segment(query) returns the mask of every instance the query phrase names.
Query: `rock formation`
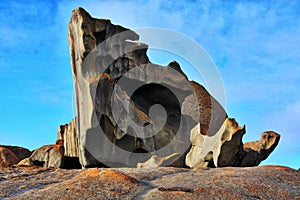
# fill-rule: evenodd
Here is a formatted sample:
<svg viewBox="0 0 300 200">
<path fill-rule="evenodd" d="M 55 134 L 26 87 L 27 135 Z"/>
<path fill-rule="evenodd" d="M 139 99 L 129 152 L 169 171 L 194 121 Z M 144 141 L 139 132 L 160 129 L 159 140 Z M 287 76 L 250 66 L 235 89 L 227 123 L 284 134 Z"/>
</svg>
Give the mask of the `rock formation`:
<svg viewBox="0 0 300 200">
<path fill-rule="evenodd" d="M 259 141 L 245 143 L 243 147 L 244 147 L 245 155 L 242 161 L 241 162 L 241 166 L 246 167 L 259 165 L 260 162 L 266 159 L 273 150 L 274 150 L 278 143 L 280 138 L 280 135 L 272 131 L 265 131 L 267 132 L 263 132 Z"/>
<path fill-rule="evenodd" d="M 20 166 L 37 166 L 59 168 L 64 168 L 69 169 L 82 168 L 79 162 L 78 153 L 78 143 L 76 123 L 75 117 L 69 124 L 60 125 L 58 129 L 56 144 L 45 145 L 31 152 L 27 149 L 21 147 L 11 146 L 0 146 L 5 148 L 5 156 L 11 153 L 12 150 L 13 155 L 8 157 L 12 160 L 2 159 L 7 161 L 1 166 L 5 167 L 10 166 L 14 164 L 18 164 Z M 1 162 L 3 163 L 5 162 L 0 160 Z"/>
<path fill-rule="evenodd" d="M 10 149 L 10 150 L 17 156 L 19 160 L 21 160 L 28 157 L 32 154 L 32 152 L 26 148 L 17 146 L 3 145 L 0 146 L 3 147 Z"/>
<path fill-rule="evenodd" d="M 17 164 L 20 166 L 38 166 L 47 167 L 60 168 L 73 169 L 82 168 L 79 162 L 78 153 L 78 141 L 76 123 L 76 117 L 70 123 L 59 126 L 57 136 L 56 144 L 45 145 L 33 151 L 32 156 L 31 153 L 25 157 L 23 156 L 21 161 Z"/>
<path fill-rule="evenodd" d="M 25 148 L 16 146 L 0 145 L 0 167 L 8 167 L 12 165 L 18 164 L 19 161 L 30 156 L 31 155 L 31 151 Z"/>
<path fill-rule="evenodd" d="M 58 131 L 56 144 L 61 144 L 64 148 L 63 162 L 63 166 L 61 167 L 68 169 L 81 168 L 81 166 L 79 162 L 79 156 L 78 152 L 79 144 L 78 146 L 79 140 L 79 139 L 77 135 L 77 131 L 76 118 L 74 118 L 70 123 L 62 125 L 59 126 Z"/>
<path fill-rule="evenodd" d="M 276 137 L 276 142 L 269 141 L 256 149 L 243 147 L 242 137 L 245 133 L 245 127 L 239 127 L 234 119 L 229 119 L 224 109 L 207 91 L 204 87 L 193 81 L 189 81 L 177 62 L 173 61 L 167 66 L 162 66 L 151 63 L 146 55 L 148 46 L 137 41 L 139 37 L 136 33 L 126 28 L 112 24 L 109 20 L 92 18 L 84 9 L 78 8 L 73 11 L 69 26 L 69 39 L 72 69 L 75 88 L 77 116 L 77 122 L 73 121 L 70 126 L 72 127 L 71 134 L 64 134 L 60 136 L 66 149 L 66 156 L 79 156 L 80 162 L 83 167 L 101 166 L 105 165 L 113 167 L 130 166 L 135 166 L 146 161 L 150 163 L 157 158 L 163 158 L 175 154 L 181 154 L 180 158 L 174 157 L 163 165 L 182 167 L 187 165 L 191 167 L 212 166 L 216 167 L 231 166 L 256 166 L 271 153 L 277 144 L 280 137 Z M 61 127 L 61 132 L 65 131 L 66 127 Z M 76 134 L 73 128 L 76 123 Z M 76 145 L 78 145 L 78 152 L 76 152 Z"/>
<path fill-rule="evenodd" d="M 0 167 L 3 168 L 1 167 L 6 167 L 10 166 L 14 164 L 17 164 L 19 161 L 18 157 L 9 149 L 4 147 L 0 147 Z"/>
<path fill-rule="evenodd" d="M 97 19 L 92 18 L 84 9 L 78 8 L 73 11 L 69 27 L 69 38 L 73 75 L 75 87 L 78 124 L 79 152 L 80 162 L 85 167 L 98 166 L 102 164 L 113 166 L 135 166 L 139 162 L 147 160 L 154 154 L 160 157 L 164 157 L 174 153 L 184 154 L 186 150 L 190 147 L 189 132 L 200 121 L 202 134 L 211 135 L 218 131 L 227 115 L 221 105 L 199 84 L 188 80 L 186 76 L 175 61 L 164 67 L 150 62 L 146 54 L 148 45 L 137 42 L 139 36 L 131 30 L 112 24 L 109 20 Z M 175 162 L 174 160 L 169 163 L 179 166 L 184 166 L 184 155 Z M 161 105 L 163 109 L 157 105 Z"/>
<path fill-rule="evenodd" d="M 59 126 L 58 131 L 57 139 L 57 143 L 61 143 L 64 147 L 64 156 L 69 157 L 78 157 L 78 139 L 76 130 L 76 118 L 74 118 L 69 124 L 61 125 Z"/>
<path fill-rule="evenodd" d="M 29 158 L 26 158 L 20 161 L 21 162 L 17 165 L 24 166 L 32 166 L 30 165 L 45 167 L 61 168 L 63 167 L 64 157 L 64 147 L 60 144 L 56 144 L 54 145 L 45 145 L 35 150 Z"/>
<path fill-rule="evenodd" d="M 166 66 L 157 65 L 150 62 L 147 54 L 148 45 L 136 41 L 140 38 L 136 33 L 126 28 L 112 24 L 109 20 L 92 18 L 84 9 L 78 8 L 73 11 L 69 26 L 69 39 L 72 69 L 75 89 L 77 116 L 68 124 L 59 126 L 56 144 L 43 146 L 33 152 L 22 150 L 18 147 L 1 147 L 1 166 L 8 166 L 18 163 L 22 166 L 27 165 L 61 168 L 74 168 L 100 166 L 117 167 L 153 167 L 168 166 L 197 168 L 202 167 L 255 166 L 268 157 L 277 145 L 280 137 L 277 133 L 269 131 L 264 133 L 259 141 L 243 144 L 241 139 L 245 133 L 245 127 L 240 127 L 235 120 L 228 117 L 223 107 L 209 93 L 204 87 L 194 81 L 190 81 L 176 61 L 172 61 Z"/>
<path fill-rule="evenodd" d="M 201 124 L 200 123 L 192 129 L 190 137 L 191 137 L 192 146 L 189 152 L 186 157 L 186 163 L 188 166 L 193 168 L 198 167 L 217 166 L 215 167 L 230 166 L 238 166 L 240 161 L 243 156 L 244 152 L 243 153 L 242 137 L 245 133 L 245 127 L 239 127 L 235 120 L 227 118 L 224 122 L 222 126 L 219 130 L 214 136 L 210 137 L 206 135 L 202 135 L 200 129 Z"/>
<path fill-rule="evenodd" d="M 245 133 L 245 126 L 241 127 L 238 124 L 234 119 L 227 118 L 218 132 L 214 136 L 210 137 L 201 134 L 200 127 L 199 123 L 191 132 L 191 136 L 192 146 L 189 152 L 186 157 L 186 163 L 188 166 L 193 168 L 198 167 L 224 167 L 231 166 L 242 167 L 257 166 L 261 161 L 265 160 L 278 144 L 280 137 L 280 135 L 272 131 L 268 131 L 263 133 L 261 139 L 258 141 L 245 143 L 243 146 L 242 138 Z"/>
</svg>

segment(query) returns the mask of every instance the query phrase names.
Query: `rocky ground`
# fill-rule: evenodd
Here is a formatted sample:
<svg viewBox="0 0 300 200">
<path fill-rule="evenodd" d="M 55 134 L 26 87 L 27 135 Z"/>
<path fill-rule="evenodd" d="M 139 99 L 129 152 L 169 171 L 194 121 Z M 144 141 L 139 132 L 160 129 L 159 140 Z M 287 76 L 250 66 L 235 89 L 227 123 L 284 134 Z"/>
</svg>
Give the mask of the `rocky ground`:
<svg viewBox="0 0 300 200">
<path fill-rule="evenodd" d="M 83 170 L 79 169 L 71 169 L 73 170 L 33 167 L 13 167 L 0 169 L 0 198 L 3 199 L 300 199 L 300 171 L 286 167 L 276 166 L 262 166 L 260 167 L 234 168 L 230 167 L 222 168 L 207 168 L 195 169 L 173 168 L 138 169 L 134 168 L 92 168 Z"/>
</svg>

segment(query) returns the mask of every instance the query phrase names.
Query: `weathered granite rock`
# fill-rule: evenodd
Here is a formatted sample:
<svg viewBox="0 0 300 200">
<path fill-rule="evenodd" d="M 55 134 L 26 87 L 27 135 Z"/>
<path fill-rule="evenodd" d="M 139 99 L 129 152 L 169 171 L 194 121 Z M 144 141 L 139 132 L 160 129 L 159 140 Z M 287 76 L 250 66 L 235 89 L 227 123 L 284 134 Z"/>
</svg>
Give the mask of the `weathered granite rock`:
<svg viewBox="0 0 300 200">
<path fill-rule="evenodd" d="M 59 126 L 58 131 L 57 137 L 56 144 L 43 146 L 37 149 L 32 153 L 28 150 L 24 148 L 9 146 L 8 147 L 16 152 L 20 157 L 21 162 L 13 163 L 22 166 L 38 166 L 58 168 L 76 169 L 81 167 L 78 156 L 78 143 L 76 123 L 76 117 L 68 124 Z"/>
<path fill-rule="evenodd" d="M 241 127 L 238 124 L 235 119 L 231 119 L 227 118 L 218 132 L 212 137 L 207 136 L 201 134 L 200 127 L 202 125 L 198 124 L 191 132 L 192 147 L 186 157 L 186 163 L 188 166 L 193 168 L 210 166 L 208 167 L 225 167 L 230 166 L 243 167 L 258 166 L 261 161 L 265 160 L 278 144 L 280 137 L 280 135 L 272 131 L 263 132 L 261 138 L 259 141 L 245 143 L 243 146 L 242 138 L 245 133 L 245 126 Z"/>
<path fill-rule="evenodd" d="M 245 133 L 245 127 L 240 127 L 234 119 L 227 118 L 224 122 L 222 126 L 219 130 L 215 135 L 211 137 L 206 135 L 202 135 L 200 130 L 201 124 L 197 124 L 191 131 L 191 138 L 192 146 L 189 152 L 186 157 L 186 164 L 190 167 L 194 168 L 199 167 L 205 167 L 209 166 L 212 167 L 239 166 L 240 161 L 244 154 L 242 141 L 242 137 Z"/>
<path fill-rule="evenodd" d="M 77 132 L 77 126 L 76 124 L 77 120 L 75 117 L 70 123 L 62 125 L 59 126 L 58 131 L 56 143 L 62 145 L 64 148 L 63 166 L 61 167 L 68 169 L 77 169 L 81 168 L 81 164 L 79 162 L 79 156 L 78 152 L 79 146 L 79 140 Z"/>
<path fill-rule="evenodd" d="M 17 164 L 19 162 L 19 158 L 8 148 L 1 146 L 0 147 L 0 168 L 12 166 L 11 165 Z"/>
<path fill-rule="evenodd" d="M 7 167 L 16 164 L 18 164 L 19 161 L 30 156 L 31 155 L 31 151 L 25 148 L 17 146 L 4 145 L 0 145 L 0 167 Z"/>
<path fill-rule="evenodd" d="M 102 164 L 118 167 L 123 166 L 135 166 L 139 162 L 144 162 L 153 155 L 164 157 L 173 153 L 185 154 L 190 146 L 189 135 L 190 131 L 197 123 L 201 123 L 201 134 L 211 136 L 219 130 L 227 115 L 221 105 L 199 84 L 187 80 L 187 76 L 182 71 L 178 63 L 172 62 L 166 67 L 150 63 L 146 54 L 148 46 L 142 43 L 137 42 L 139 36 L 131 30 L 113 24 L 108 20 L 92 18 L 83 8 L 78 8 L 73 11 L 71 20 L 69 24 L 69 40 L 73 75 L 75 88 L 77 116 L 77 132 L 79 140 L 79 147 L 78 151 L 81 164 L 85 167 L 98 166 Z M 176 160 L 171 160 L 169 165 L 184 166 L 185 155 Z M 155 106 L 159 103 L 163 108 Z"/>
<path fill-rule="evenodd" d="M 57 140 L 56 144 L 57 143 L 63 144 L 64 148 L 64 155 L 68 157 L 79 157 L 78 154 L 78 141 L 76 123 L 76 118 L 74 118 L 69 124 L 61 125 L 59 126 L 58 131 Z"/>
<path fill-rule="evenodd" d="M 226 111 L 224 109 L 218 102 L 215 98 L 211 96 L 207 90 L 201 85 L 196 82 L 192 81 L 190 81 L 190 83 L 196 96 L 198 102 L 199 108 L 198 114 L 200 117 L 199 123 L 201 124 L 200 129 L 201 134 L 204 135 L 212 136 L 216 134 L 219 130 L 226 119 L 227 117 Z M 190 109 L 194 107 L 196 106 L 191 104 L 196 102 L 188 101 L 189 104 L 188 104 L 186 109 Z M 189 111 L 192 112 L 194 111 Z"/>
<path fill-rule="evenodd" d="M 16 146 L 4 145 L 0 145 L 2 147 L 4 147 L 9 149 L 17 156 L 19 160 L 23 160 L 22 159 L 30 157 L 32 153 L 29 149 L 22 147 Z"/>
<path fill-rule="evenodd" d="M 255 166 L 259 165 L 260 162 L 266 159 L 273 150 L 274 150 L 278 143 L 280 138 L 280 135 L 272 131 L 265 131 L 267 132 L 263 132 L 259 141 L 252 142 L 248 142 L 243 145 L 245 153 L 247 154 L 243 157 L 241 164 L 241 166 L 245 167 L 250 166 Z"/>
<path fill-rule="evenodd" d="M 63 167 L 64 157 L 64 148 L 63 146 L 59 144 L 54 144 L 56 145 L 45 145 L 35 150 L 29 158 L 30 159 L 22 160 L 22 162 L 18 164 L 21 165 L 32 165 L 44 167 L 48 167 L 59 168 Z"/>
<path fill-rule="evenodd" d="M 83 170 L 78 170 L 53 169 L 34 167 L 20 167 L 0 169 L 0 199 L 97 199 L 180 199 L 277 199 L 300 199 L 300 171 L 286 167 L 276 166 L 263 166 L 258 167 L 232 168 L 233 167 L 220 168 L 202 168 L 194 169 L 172 168 L 167 167 L 159 168 L 144 168 L 140 169 L 132 168 L 118 168 L 104 169 L 95 168 Z"/>
</svg>

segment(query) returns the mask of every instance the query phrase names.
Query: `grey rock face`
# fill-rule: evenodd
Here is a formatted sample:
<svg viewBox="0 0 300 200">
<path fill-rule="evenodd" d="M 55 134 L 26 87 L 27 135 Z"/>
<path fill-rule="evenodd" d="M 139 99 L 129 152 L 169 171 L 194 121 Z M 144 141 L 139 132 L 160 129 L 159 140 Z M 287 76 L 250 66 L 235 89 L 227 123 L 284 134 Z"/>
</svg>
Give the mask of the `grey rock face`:
<svg viewBox="0 0 300 200">
<path fill-rule="evenodd" d="M 118 46 L 119 44 L 115 44 L 107 42 L 106 48 L 103 48 L 98 51 L 104 51 L 102 56 L 97 57 L 98 61 L 98 65 L 87 69 L 83 67 L 83 60 L 90 54 L 92 57 L 92 50 L 96 50 L 96 45 L 101 43 L 106 39 L 120 32 L 128 30 L 122 27 L 112 25 L 109 20 L 98 20 L 91 18 L 87 12 L 80 8 L 73 11 L 71 20 L 69 26 L 69 39 L 72 61 L 73 74 L 75 85 L 78 122 L 79 146 L 79 155 L 81 163 L 84 167 L 93 166 L 101 164 L 97 156 L 108 156 L 108 151 L 113 152 L 113 149 L 108 149 L 104 146 L 115 139 L 112 134 L 105 138 L 99 134 L 101 130 L 99 120 L 103 129 L 110 132 L 114 132 L 115 121 L 110 120 L 111 115 L 106 115 L 110 112 L 109 101 L 111 96 L 114 79 L 123 71 L 117 68 L 125 65 L 124 70 L 128 70 L 130 66 L 147 63 L 149 58 L 141 56 L 143 49 L 130 53 L 111 64 L 113 55 L 109 54 L 110 47 L 116 48 L 116 51 L 120 51 L 122 47 Z M 131 31 L 126 38 L 119 39 L 123 42 L 127 39 L 134 40 L 139 37 Z M 95 98 L 97 87 L 103 91 L 99 96 L 99 103 L 95 105 Z M 103 69 L 107 64 L 109 65 L 105 73 Z M 95 106 L 105 107 L 103 109 L 95 109 Z M 123 133 L 117 133 L 118 137 Z M 127 42 L 128 45 L 135 44 Z"/>
</svg>

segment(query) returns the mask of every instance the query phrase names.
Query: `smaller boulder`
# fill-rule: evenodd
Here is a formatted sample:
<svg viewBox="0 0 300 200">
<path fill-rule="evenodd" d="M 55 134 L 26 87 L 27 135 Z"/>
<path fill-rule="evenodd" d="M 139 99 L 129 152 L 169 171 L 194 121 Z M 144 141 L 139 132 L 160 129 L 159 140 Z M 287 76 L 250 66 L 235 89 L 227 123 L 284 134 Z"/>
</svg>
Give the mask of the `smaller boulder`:
<svg viewBox="0 0 300 200">
<path fill-rule="evenodd" d="M 278 133 L 271 131 L 267 131 L 262 133 L 260 140 L 252 142 L 248 142 L 243 145 L 246 154 L 241 163 L 242 168 L 243 167 L 254 166 L 258 166 L 260 162 L 266 159 L 276 147 L 278 144 L 280 139 L 280 135 Z"/>
<path fill-rule="evenodd" d="M 63 145 L 59 144 L 54 144 L 56 145 L 46 145 L 39 148 L 35 150 L 32 154 L 29 159 L 29 161 L 27 160 L 24 161 L 25 164 L 34 165 L 43 167 L 47 167 L 60 168 L 63 166 L 64 154 L 64 149 Z"/>
<path fill-rule="evenodd" d="M 26 148 L 17 146 L 3 145 L 0 146 L 10 149 L 19 159 L 20 160 L 22 160 L 31 156 L 32 152 Z"/>
<path fill-rule="evenodd" d="M 19 159 L 10 149 L 3 146 L 0 146 L 0 168 L 3 168 L 11 166 L 18 163 L 19 161 Z"/>
</svg>

